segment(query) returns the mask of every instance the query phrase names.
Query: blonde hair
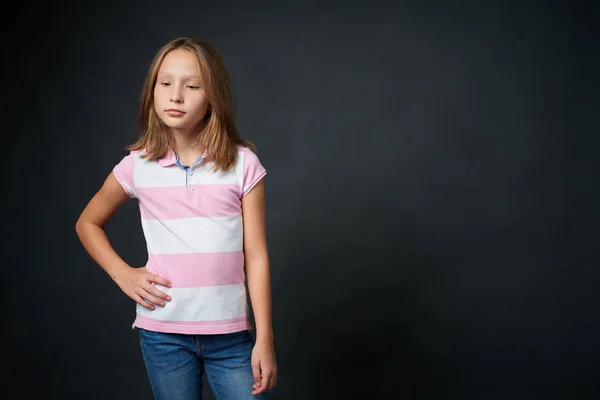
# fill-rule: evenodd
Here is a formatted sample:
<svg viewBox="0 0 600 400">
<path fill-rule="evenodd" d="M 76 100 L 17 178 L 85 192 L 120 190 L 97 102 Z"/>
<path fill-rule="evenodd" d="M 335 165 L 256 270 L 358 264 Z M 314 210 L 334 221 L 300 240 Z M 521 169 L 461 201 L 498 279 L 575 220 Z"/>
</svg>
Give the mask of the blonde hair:
<svg viewBox="0 0 600 400">
<path fill-rule="evenodd" d="M 200 148 L 206 150 L 208 159 L 214 163 L 213 171 L 221 169 L 227 171 L 232 169 L 235 165 L 237 157 L 237 145 L 243 145 L 256 153 L 256 147 L 252 142 L 240 139 L 234 118 L 233 101 L 233 94 L 228 73 L 220 55 L 210 44 L 192 37 L 181 37 L 173 40 L 164 45 L 156 54 L 151 64 L 143 86 L 140 100 L 139 117 L 140 135 L 135 143 L 126 147 L 127 150 L 145 150 L 143 157 L 153 161 L 163 158 L 174 143 L 169 127 L 162 122 L 155 111 L 154 102 L 154 88 L 161 63 L 169 52 L 176 49 L 186 49 L 196 56 L 200 71 L 202 84 L 208 100 L 208 106 L 205 118 L 206 126 L 198 136 Z"/>
</svg>

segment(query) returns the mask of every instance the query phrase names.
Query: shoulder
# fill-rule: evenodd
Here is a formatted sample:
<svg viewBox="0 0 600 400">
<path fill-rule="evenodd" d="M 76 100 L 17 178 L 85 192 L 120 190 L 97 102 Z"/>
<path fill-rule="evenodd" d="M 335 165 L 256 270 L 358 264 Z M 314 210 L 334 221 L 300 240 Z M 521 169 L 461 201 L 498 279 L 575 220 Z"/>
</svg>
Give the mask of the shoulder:
<svg viewBox="0 0 600 400">
<path fill-rule="evenodd" d="M 132 175 L 134 170 L 138 171 L 141 169 L 143 170 L 147 167 L 149 167 L 156 163 L 146 158 L 146 153 L 145 148 L 141 150 L 126 150 L 126 153 L 121 155 L 121 157 L 116 164 L 115 168 L 117 172 L 122 172 L 127 171 Z"/>
<path fill-rule="evenodd" d="M 237 145 L 238 157 L 239 155 L 241 160 L 244 164 L 253 163 L 260 163 L 260 161 L 258 155 L 248 147 L 241 145 Z"/>
<path fill-rule="evenodd" d="M 136 150 L 131 150 L 130 153 L 131 156 L 137 158 L 141 158 L 147 154 L 147 152 L 145 148 L 144 149 Z"/>
<path fill-rule="evenodd" d="M 244 154 L 248 151 L 252 151 L 250 149 L 245 146 L 238 144 L 236 146 L 238 154 L 240 153 Z"/>
<path fill-rule="evenodd" d="M 143 149 L 141 150 L 126 150 L 123 156 L 121 157 L 124 159 L 138 159 L 142 157 L 147 152 Z"/>
</svg>

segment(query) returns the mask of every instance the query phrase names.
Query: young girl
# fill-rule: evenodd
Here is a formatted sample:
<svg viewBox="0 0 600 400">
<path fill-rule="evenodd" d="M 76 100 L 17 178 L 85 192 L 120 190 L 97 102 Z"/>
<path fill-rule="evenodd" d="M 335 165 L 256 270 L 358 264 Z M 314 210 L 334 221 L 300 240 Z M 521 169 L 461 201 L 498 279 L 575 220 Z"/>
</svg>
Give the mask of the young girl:
<svg viewBox="0 0 600 400">
<path fill-rule="evenodd" d="M 76 224 L 76 231 L 85 249 L 115 282 L 127 296 L 136 301 L 136 316 L 132 328 L 138 327 L 142 354 L 155 398 L 175 400 L 201 399 L 203 373 L 217 399 L 266 399 L 276 382 L 277 369 L 271 320 L 270 273 L 265 231 L 264 168 L 257 157 L 255 145 L 239 138 L 234 120 L 229 79 L 221 58 L 210 44 L 187 37 L 173 40 L 158 51 L 150 67 L 142 93 L 140 112 L 141 135 L 136 143 L 127 148 L 130 152 L 117 164 L 85 208 Z M 130 267 L 112 248 L 104 230 L 105 225 L 123 203 L 130 198 L 138 199 L 142 226 L 148 250 L 148 263 L 142 268 Z M 246 283 L 253 308 L 256 326 L 256 342 L 251 338 Z"/>
</svg>

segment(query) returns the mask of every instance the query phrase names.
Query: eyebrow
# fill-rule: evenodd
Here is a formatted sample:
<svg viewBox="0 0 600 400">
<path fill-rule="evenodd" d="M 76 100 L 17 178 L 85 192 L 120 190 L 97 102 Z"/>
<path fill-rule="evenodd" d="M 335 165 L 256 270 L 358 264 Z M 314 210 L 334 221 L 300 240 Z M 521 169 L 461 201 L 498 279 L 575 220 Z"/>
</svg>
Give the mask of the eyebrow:
<svg viewBox="0 0 600 400">
<path fill-rule="evenodd" d="M 185 75 L 181 77 L 185 80 L 195 79 L 200 80 L 200 76 L 196 75 Z M 157 78 L 171 78 L 172 76 L 172 74 L 164 72 L 158 74 Z"/>
</svg>

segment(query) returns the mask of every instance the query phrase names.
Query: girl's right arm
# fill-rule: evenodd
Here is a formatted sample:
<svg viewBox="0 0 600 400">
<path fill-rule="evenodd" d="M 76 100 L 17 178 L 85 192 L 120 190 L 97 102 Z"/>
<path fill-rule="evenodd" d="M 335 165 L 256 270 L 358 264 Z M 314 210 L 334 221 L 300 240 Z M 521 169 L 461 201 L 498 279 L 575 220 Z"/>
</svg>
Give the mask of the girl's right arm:
<svg viewBox="0 0 600 400">
<path fill-rule="evenodd" d="M 104 227 L 120 207 L 130 198 L 111 172 L 98 192 L 94 195 L 81 214 L 76 224 L 76 232 L 85 249 L 94 260 L 115 282 L 125 294 L 141 305 L 149 309 L 154 309 L 155 305 L 164 306 L 164 300 L 170 301 L 170 297 L 165 293 L 157 289 L 152 283 L 156 283 L 167 287 L 171 287 L 170 281 L 149 272 L 146 267 L 138 268 L 132 268 L 118 255 L 110 243 L 105 232 Z"/>
</svg>

